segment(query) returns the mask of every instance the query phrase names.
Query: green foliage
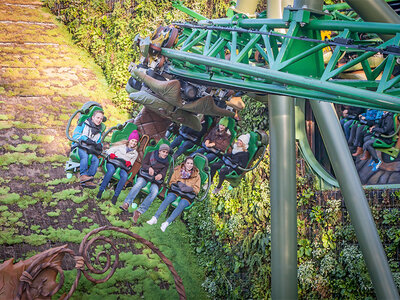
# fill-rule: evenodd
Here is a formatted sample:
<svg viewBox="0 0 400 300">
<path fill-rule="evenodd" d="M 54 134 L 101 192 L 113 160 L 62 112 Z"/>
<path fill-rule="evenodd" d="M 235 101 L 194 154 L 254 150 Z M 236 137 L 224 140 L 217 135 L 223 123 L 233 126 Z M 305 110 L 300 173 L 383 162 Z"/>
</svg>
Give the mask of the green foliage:
<svg viewBox="0 0 400 300">
<path fill-rule="evenodd" d="M 241 120 L 238 127 L 238 134 L 243 134 L 259 129 L 263 130 L 267 130 L 269 126 L 268 121 L 268 112 L 267 105 L 261 102 L 257 101 L 253 98 L 251 98 L 246 95 L 242 97 L 245 104 L 245 107 L 240 113 Z"/>
</svg>

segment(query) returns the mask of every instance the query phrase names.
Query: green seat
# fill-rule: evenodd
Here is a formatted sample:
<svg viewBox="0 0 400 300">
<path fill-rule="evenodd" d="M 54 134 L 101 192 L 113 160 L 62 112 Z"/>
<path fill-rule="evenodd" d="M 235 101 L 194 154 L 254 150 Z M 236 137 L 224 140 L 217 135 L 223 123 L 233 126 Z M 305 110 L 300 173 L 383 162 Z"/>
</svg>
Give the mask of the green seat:
<svg viewBox="0 0 400 300">
<path fill-rule="evenodd" d="M 69 135 L 69 129 L 72 121 L 77 114 L 80 113 L 79 119 L 78 120 L 78 124 L 82 123 L 92 116 L 95 111 L 103 111 L 101 105 L 94 101 L 90 101 L 85 103 L 81 109 L 74 112 L 75 113 L 71 116 L 67 126 L 67 138 L 72 141 L 75 142 Z M 72 178 L 72 173 L 78 172 L 80 165 L 80 158 L 78 152 L 78 147 L 74 147 L 69 156 L 69 160 L 66 162 L 65 169 L 68 178 Z M 101 123 L 101 130 L 102 134 L 105 131 L 106 127 L 104 123 Z M 93 154 L 89 154 L 88 159 L 88 166 L 90 166 Z M 101 166 L 104 160 L 101 156 L 99 159 L 99 166 Z M 103 122 L 105 122 L 107 118 L 103 117 Z"/>
<path fill-rule="evenodd" d="M 120 130 L 115 130 L 112 135 L 111 140 L 111 145 L 117 142 L 128 139 L 133 130 L 137 130 L 137 125 L 134 124 L 129 122 L 126 122 Z M 118 181 L 120 180 L 120 176 L 121 168 L 117 167 L 112 177 L 113 180 L 114 178 L 117 182 Z M 104 173 L 107 173 L 107 165 L 105 162 L 103 165 L 103 169 Z M 127 179 L 128 181 L 131 177 L 133 175 L 129 171 Z M 115 184 L 111 181 L 111 185 Z"/>
<path fill-rule="evenodd" d="M 395 146 L 398 139 L 398 133 L 400 128 L 399 119 L 400 115 L 398 114 L 394 114 L 393 118 L 394 122 L 394 126 L 395 126 L 393 134 L 388 136 L 382 136 L 384 137 L 391 138 L 391 143 L 387 143 L 382 140 L 376 137 L 372 146 L 378 150 L 385 153 L 389 155 L 394 159 L 397 158 L 400 152 L 400 149 L 396 148 Z"/>
<path fill-rule="evenodd" d="M 147 146 L 144 152 L 143 158 L 144 157 L 145 157 L 148 153 L 153 151 L 158 150 L 161 144 L 165 144 L 169 145 L 170 143 L 168 140 L 164 139 L 160 139 L 156 145 L 152 146 Z M 148 195 L 150 192 L 151 182 L 147 182 L 147 184 L 141 189 L 141 193 Z M 168 170 L 170 174 L 171 172 L 171 165 L 173 169 L 173 160 L 171 156 L 172 155 L 168 155 L 168 159 L 169 165 L 167 173 L 168 175 Z M 165 186 L 161 186 L 159 190 L 158 195 L 160 195 L 163 191 Z M 132 204 L 132 208 L 135 209 L 138 207 L 137 203 L 133 202 Z M 138 175 L 136 175 L 134 179 L 134 183 L 132 184 L 136 184 Z M 170 176 L 169 175 L 166 182 L 164 179 L 164 183 L 168 184 Z"/>
<path fill-rule="evenodd" d="M 203 185 L 208 181 L 206 190 L 203 195 L 199 200 L 197 196 L 194 200 L 193 200 L 191 204 L 184 209 L 184 211 L 186 211 L 190 210 L 193 205 L 194 205 L 196 201 L 202 201 L 208 193 L 208 191 L 210 184 L 210 177 L 207 159 L 205 156 L 198 154 L 197 153 L 194 157 L 194 165 L 198 168 L 201 180 L 201 185 L 200 183 L 201 188 L 205 186 Z M 179 203 L 181 200 L 181 196 L 179 196 L 170 204 L 174 207 L 177 207 Z"/>
</svg>

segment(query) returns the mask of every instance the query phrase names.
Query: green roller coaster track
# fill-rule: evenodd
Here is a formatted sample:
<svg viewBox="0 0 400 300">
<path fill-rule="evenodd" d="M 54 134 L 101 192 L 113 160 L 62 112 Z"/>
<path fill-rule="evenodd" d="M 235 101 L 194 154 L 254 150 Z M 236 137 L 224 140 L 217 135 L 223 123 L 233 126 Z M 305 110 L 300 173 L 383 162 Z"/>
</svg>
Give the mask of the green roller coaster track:
<svg viewBox="0 0 400 300">
<path fill-rule="evenodd" d="M 199 21 L 192 23 L 174 23 L 181 29 L 178 41 L 173 48 L 162 48 L 158 54 L 168 58 L 168 63 L 154 71 L 168 73 L 185 80 L 215 87 L 221 87 L 264 95 L 256 99 L 269 103 L 271 159 L 271 203 L 272 255 L 271 259 L 272 279 L 272 299 L 297 299 L 296 258 L 296 193 L 294 143 L 296 126 L 302 152 L 316 173 L 330 186 L 340 186 L 366 262 L 378 299 L 400 299 L 355 167 L 331 103 L 335 103 L 400 112 L 400 75 L 393 72 L 400 56 L 400 19 L 384 0 L 347 0 L 347 4 L 322 7 L 323 0 L 295 0 L 293 6 L 285 7 L 282 14 L 275 1 L 268 1 L 268 11 L 251 18 L 257 4 L 257 0 L 237 1 L 236 7 L 227 12 L 228 18 L 208 19 L 185 8 L 180 1 L 173 4 Z M 305 137 L 302 99 L 309 99 L 336 176 L 337 181 L 323 170 L 313 156 Z M 361 65 L 362 79 L 348 79 L 346 72 L 357 65 Z M 345 53 L 352 53 L 353 59 L 342 64 L 340 60 Z M 371 66 L 371 58 L 378 55 L 382 58 L 377 66 Z M 322 39 L 321 31 L 331 31 L 332 38 Z M 294 122 L 295 111 L 293 98 L 297 99 L 296 116 L 298 120 Z M 324 52 L 330 50 L 330 57 L 324 60 Z M 355 12 L 340 13 L 352 7 Z M 374 21 L 365 22 L 360 19 Z"/>
</svg>

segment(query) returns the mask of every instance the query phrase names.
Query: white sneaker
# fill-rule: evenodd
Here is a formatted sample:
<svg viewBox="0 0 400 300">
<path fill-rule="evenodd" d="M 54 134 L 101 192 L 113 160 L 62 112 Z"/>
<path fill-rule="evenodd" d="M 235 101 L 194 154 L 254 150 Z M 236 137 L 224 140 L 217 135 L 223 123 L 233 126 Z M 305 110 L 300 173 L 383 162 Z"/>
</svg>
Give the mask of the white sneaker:
<svg viewBox="0 0 400 300">
<path fill-rule="evenodd" d="M 168 226 L 169 224 L 167 221 L 162 223 L 160 228 L 162 232 L 164 232 Z"/>
<path fill-rule="evenodd" d="M 147 224 L 152 225 L 156 224 L 157 223 L 157 219 L 154 215 L 150 220 L 147 221 Z"/>
</svg>

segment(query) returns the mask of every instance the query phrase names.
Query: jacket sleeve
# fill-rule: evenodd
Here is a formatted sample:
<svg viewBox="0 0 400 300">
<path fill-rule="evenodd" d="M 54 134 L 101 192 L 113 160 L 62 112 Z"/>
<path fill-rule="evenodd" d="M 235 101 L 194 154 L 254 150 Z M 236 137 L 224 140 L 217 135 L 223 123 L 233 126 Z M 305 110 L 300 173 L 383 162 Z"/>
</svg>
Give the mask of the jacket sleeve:
<svg viewBox="0 0 400 300">
<path fill-rule="evenodd" d="M 175 168 L 170 180 L 170 185 L 179 181 L 180 171 L 180 166 L 179 166 Z"/>
<path fill-rule="evenodd" d="M 192 186 L 193 190 L 196 195 L 199 193 L 200 189 L 201 179 L 200 174 L 197 174 L 196 178 L 195 179 L 194 185 Z"/>
<path fill-rule="evenodd" d="M 381 134 L 389 134 L 393 133 L 394 129 L 393 115 L 388 115 L 390 116 L 386 116 L 382 123 L 381 127 L 374 127 L 373 132 L 375 132 Z"/>
<path fill-rule="evenodd" d="M 221 149 L 219 150 L 223 151 L 226 151 L 228 149 L 230 142 L 230 135 L 226 134 L 226 135 L 222 143 L 221 144 Z"/>
<path fill-rule="evenodd" d="M 133 164 L 134 164 L 138 156 L 138 152 L 136 150 L 132 151 L 133 153 L 131 154 L 131 158 L 129 160 L 133 166 Z"/>
<path fill-rule="evenodd" d="M 142 164 L 141 168 L 146 171 L 150 168 L 150 156 L 152 152 L 148 152 L 150 153 L 147 153 L 142 162 Z"/>
<path fill-rule="evenodd" d="M 84 141 L 88 139 L 89 138 L 85 135 L 83 135 L 83 131 L 85 126 L 86 126 L 83 122 L 82 124 L 77 126 L 74 131 L 73 134 L 72 138 L 79 141 L 81 140 Z"/>
</svg>

